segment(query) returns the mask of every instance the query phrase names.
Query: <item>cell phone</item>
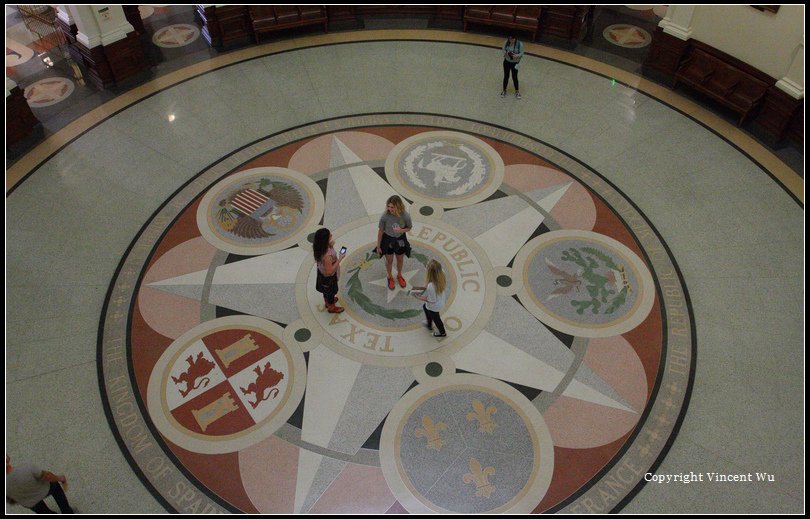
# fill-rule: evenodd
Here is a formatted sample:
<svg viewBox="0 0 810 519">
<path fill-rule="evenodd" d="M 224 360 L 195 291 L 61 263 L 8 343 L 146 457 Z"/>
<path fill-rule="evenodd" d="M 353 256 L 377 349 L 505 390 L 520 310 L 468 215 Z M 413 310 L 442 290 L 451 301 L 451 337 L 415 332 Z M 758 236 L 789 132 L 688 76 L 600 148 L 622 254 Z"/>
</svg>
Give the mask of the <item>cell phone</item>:
<svg viewBox="0 0 810 519">
<path fill-rule="evenodd" d="M 345 254 L 347 250 L 347 249 L 344 245 L 340 250 L 340 254 Z"/>
</svg>

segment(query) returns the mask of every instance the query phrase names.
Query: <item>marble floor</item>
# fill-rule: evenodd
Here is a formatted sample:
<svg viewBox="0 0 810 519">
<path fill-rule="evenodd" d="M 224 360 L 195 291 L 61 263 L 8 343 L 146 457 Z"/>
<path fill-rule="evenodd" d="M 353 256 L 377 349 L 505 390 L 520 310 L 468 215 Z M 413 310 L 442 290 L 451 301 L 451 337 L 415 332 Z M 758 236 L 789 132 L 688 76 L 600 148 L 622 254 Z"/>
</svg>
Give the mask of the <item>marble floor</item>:
<svg viewBox="0 0 810 519">
<path fill-rule="evenodd" d="M 70 502 L 85 513 L 239 512 L 272 513 L 567 512 L 686 513 L 802 512 L 804 508 L 803 283 L 803 180 L 793 169 L 733 124 L 665 88 L 612 65 L 540 44 L 529 44 L 520 73 L 522 99 L 500 97 L 500 37 L 431 29 L 354 31 L 281 40 L 216 56 L 162 75 L 78 116 L 6 169 L 6 448 L 13 461 L 31 461 L 68 477 Z M 400 194 L 413 221 L 410 256 L 402 262 L 406 287 L 386 288 L 384 260 L 372 253 L 386 198 Z M 329 314 L 315 289 L 312 233 L 325 226 L 347 250 L 339 283 L 343 314 Z M 422 326 L 421 305 L 408 291 L 421 284 L 428 259 L 437 259 L 448 276 L 447 338 L 436 340 Z"/>
</svg>

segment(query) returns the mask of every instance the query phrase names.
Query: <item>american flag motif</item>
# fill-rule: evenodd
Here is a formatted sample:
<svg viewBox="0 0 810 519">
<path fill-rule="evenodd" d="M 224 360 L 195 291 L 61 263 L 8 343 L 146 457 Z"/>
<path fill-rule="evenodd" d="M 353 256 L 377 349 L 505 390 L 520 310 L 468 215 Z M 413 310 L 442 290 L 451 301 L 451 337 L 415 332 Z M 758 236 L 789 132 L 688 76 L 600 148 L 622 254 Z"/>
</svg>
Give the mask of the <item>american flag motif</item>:
<svg viewBox="0 0 810 519">
<path fill-rule="evenodd" d="M 269 197 L 253 189 L 248 189 L 241 192 L 233 198 L 232 205 L 237 209 L 247 215 L 251 214 L 269 200 Z"/>
</svg>

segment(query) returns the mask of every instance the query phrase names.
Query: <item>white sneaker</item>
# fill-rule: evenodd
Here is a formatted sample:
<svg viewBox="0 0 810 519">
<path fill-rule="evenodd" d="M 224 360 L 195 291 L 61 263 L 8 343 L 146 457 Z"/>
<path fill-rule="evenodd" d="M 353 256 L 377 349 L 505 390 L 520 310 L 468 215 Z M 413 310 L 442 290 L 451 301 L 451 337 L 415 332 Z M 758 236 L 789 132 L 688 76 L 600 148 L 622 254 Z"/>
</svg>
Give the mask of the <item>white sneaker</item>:
<svg viewBox="0 0 810 519">
<path fill-rule="evenodd" d="M 518 92 L 516 92 L 516 99 L 522 99 L 521 94 Z"/>
</svg>

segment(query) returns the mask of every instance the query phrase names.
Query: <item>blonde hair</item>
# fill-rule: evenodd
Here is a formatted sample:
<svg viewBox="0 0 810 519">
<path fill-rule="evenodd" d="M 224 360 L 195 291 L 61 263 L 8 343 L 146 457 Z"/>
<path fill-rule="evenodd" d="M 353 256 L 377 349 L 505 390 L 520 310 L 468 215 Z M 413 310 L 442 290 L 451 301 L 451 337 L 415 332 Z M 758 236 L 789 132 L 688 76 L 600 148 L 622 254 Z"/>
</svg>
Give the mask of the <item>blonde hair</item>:
<svg viewBox="0 0 810 519">
<path fill-rule="evenodd" d="M 445 275 L 439 262 L 435 260 L 430 260 L 427 265 L 427 272 L 426 277 L 428 283 L 433 283 L 436 289 L 436 293 L 439 294 L 443 293 L 447 284 Z"/>
<path fill-rule="evenodd" d="M 386 203 L 386 211 L 389 204 L 394 206 L 397 212 L 397 216 L 401 216 L 405 211 L 404 203 L 401 198 L 397 195 L 393 195 L 389 197 Z"/>
</svg>

